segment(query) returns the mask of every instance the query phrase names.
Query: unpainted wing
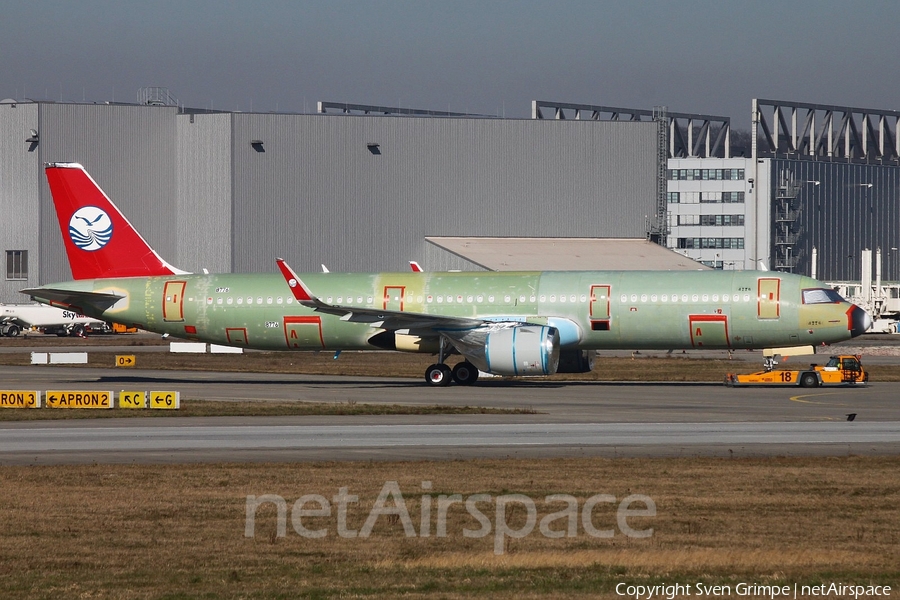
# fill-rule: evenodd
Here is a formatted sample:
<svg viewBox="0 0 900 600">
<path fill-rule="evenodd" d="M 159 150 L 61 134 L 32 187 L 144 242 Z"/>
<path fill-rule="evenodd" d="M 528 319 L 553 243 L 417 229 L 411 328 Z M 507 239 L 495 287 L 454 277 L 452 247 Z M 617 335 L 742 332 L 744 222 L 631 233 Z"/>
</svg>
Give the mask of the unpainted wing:
<svg viewBox="0 0 900 600">
<path fill-rule="evenodd" d="M 428 314 L 403 311 L 395 311 L 366 307 L 334 305 L 325 303 L 315 296 L 285 261 L 279 257 L 276 261 L 295 299 L 301 304 L 321 313 L 335 315 L 346 321 L 371 324 L 371 326 L 388 330 L 413 329 L 431 329 L 436 331 L 459 330 L 467 330 L 483 326 L 490 322 L 481 319 Z"/>
</svg>

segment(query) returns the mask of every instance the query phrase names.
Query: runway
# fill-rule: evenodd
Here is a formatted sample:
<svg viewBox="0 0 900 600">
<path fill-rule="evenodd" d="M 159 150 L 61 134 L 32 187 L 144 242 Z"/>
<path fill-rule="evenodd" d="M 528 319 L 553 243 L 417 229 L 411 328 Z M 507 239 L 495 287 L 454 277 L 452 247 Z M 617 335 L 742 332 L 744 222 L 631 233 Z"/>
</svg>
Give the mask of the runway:
<svg viewBox="0 0 900 600">
<path fill-rule="evenodd" d="M 381 460 L 488 457 L 597 456 L 729 456 L 888 454 L 900 453 L 900 384 L 873 384 L 867 387 L 805 390 L 798 388 L 729 388 L 715 384 L 631 384 L 488 380 L 472 388 L 427 388 L 419 380 L 174 371 L 117 371 L 109 368 L 32 367 L 0 367 L 0 379 L 6 389 L 175 389 L 185 398 L 232 400 L 240 399 L 459 405 L 530 409 L 532 414 L 273 417 L 153 417 L 0 423 L 0 464 L 295 460 Z M 858 415 L 852 423 L 846 420 L 849 412 Z"/>
</svg>

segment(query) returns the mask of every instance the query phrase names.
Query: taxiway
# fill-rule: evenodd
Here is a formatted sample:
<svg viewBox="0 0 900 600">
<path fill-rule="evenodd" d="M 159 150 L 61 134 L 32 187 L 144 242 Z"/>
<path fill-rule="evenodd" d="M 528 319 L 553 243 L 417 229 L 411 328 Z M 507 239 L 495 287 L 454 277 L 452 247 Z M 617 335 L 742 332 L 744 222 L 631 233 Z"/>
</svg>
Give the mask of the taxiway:
<svg viewBox="0 0 900 600">
<path fill-rule="evenodd" d="M 152 417 L 0 423 L 0 464 L 94 462 L 167 462 L 249 460 L 381 460 L 515 456 L 723 456 L 889 454 L 900 452 L 900 384 L 875 383 L 866 387 L 805 390 L 798 388 L 729 388 L 715 384 L 597 383 L 487 380 L 469 388 L 429 388 L 413 379 L 183 371 L 124 371 L 111 369 L 29 366 L 0 368 L 0 379 L 6 389 L 59 389 L 96 390 L 175 389 L 185 398 L 216 400 L 258 400 L 458 405 L 530 409 L 531 414 L 272 417 Z M 856 413 L 855 421 L 846 421 L 849 413 Z"/>
</svg>

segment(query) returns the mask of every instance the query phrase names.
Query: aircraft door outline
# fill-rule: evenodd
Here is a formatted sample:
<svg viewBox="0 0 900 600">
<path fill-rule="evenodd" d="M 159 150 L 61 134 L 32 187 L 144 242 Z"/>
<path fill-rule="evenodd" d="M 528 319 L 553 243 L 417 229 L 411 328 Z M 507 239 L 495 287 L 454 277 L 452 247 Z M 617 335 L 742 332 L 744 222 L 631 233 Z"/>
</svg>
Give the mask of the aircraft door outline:
<svg viewBox="0 0 900 600">
<path fill-rule="evenodd" d="M 611 312 L 611 286 L 606 284 L 596 284 L 590 286 L 589 309 L 589 321 L 591 325 L 591 330 L 596 331 L 608 331 L 610 328 Z"/>
<path fill-rule="evenodd" d="M 731 348 L 728 326 L 728 319 L 727 315 L 716 315 L 689 315 L 689 320 L 691 343 L 694 348 L 701 349 L 707 347 L 726 347 Z"/>
<path fill-rule="evenodd" d="M 764 278 L 762 277 L 758 279 L 757 309 L 758 319 L 776 319 L 780 318 L 780 278 Z"/>
<path fill-rule="evenodd" d="M 383 309 L 401 312 L 404 311 L 404 306 L 406 290 L 406 286 L 394 285 L 385 285 L 383 288 Z M 397 299 L 393 298 L 396 293 Z"/>
<path fill-rule="evenodd" d="M 186 281 L 180 280 L 165 281 L 163 297 L 163 320 L 166 322 L 184 322 L 184 294 L 186 286 Z"/>
<path fill-rule="evenodd" d="M 286 344 L 289 349 L 312 349 L 311 346 L 316 343 L 323 349 L 325 348 L 321 317 L 317 316 L 285 316 L 283 319 L 284 332 Z"/>
<path fill-rule="evenodd" d="M 233 344 L 240 344 L 244 346 L 248 346 L 248 333 L 246 327 L 226 327 L 225 331 L 228 343 Z"/>
</svg>

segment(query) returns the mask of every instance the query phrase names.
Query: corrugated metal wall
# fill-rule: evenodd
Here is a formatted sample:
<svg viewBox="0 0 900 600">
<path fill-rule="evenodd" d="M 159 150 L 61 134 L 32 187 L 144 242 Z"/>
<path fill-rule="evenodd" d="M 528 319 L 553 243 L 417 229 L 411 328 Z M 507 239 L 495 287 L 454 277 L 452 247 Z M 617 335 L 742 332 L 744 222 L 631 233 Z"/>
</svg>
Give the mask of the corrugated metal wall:
<svg viewBox="0 0 900 600">
<path fill-rule="evenodd" d="M 232 268 L 231 117 L 231 114 L 179 114 L 177 118 L 177 149 L 178 227 L 179 251 L 177 256 L 167 257 L 170 262 L 179 268 L 193 272 L 200 272 L 205 268 L 212 272 L 230 272 Z"/>
<path fill-rule="evenodd" d="M 176 183 L 175 107 L 40 103 L 40 162 L 80 162 L 132 223 L 162 256 L 172 262 L 178 254 Z M 46 179 L 41 172 L 40 269 L 40 283 L 68 280 L 71 276 Z"/>
<path fill-rule="evenodd" d="M 31 136 L 30 129 L 39 130 L 38 105 L 29 103 L 0 104 L 0 216 L 0 298 L 0 302 L 24 302 L 28 299 L 17 292 L 21 289 L 38 284 L 39 228 L 38 224 L 40 219 L 38 197 L 40 162 L 38 145 L 26 142 Z M 11 250 L 24 250 L 28 252 L 28 278 L 8 280 L 6 276 L 6 253 Z"/>
<path fill-rule="evenodd" d="M 645 237 L 647 216 L 655 209 L 656 129 L 653 123 L 415 118 L 379 116 L 259 115 L 235 114 L 234 119 L 234 271 L 271 271 L 274 255 L 285 256 L 297 270 L 317 269 L 322 262 L 333 270 L 406 270 L 408 260 L 426 256 L 425 236 Z M 458 259 L 449 264 L 426 264 L 429 270 L 461 267 Z M 369 151 L 368 144 L 378 144 L 378 155 Z M 262 140 L 262 148 L 252 146 L 252 140 Z"/>
<path fill-rule="evenodd" d="M 425 236 L 506 236 L 643 237 L 655 200 L 656 129 L 653 123 L 422 118 L 379 116 L 242 114 L 183 114 L 175 107 L 92 104 L 18 103 L 16 108 L 0 104 L 0 200 L 4 214 L 17 217 L 0 221 L 1 249 L 29 249 L 29 280 L 0 282 L 0 302 L 24 301 L 18 289 L 71 278 L 42 163 L 80 161 L 148 241 L 168 262 L 188 270 L 252 272 L 273 271 L 275 256 L 285 256 L 297 270 L 319 270 L 321 262 L 334 271 L 407 270 L 407 260 L 418 260 L 431 270 L 475 268 L 471 263 L 426 243 Z M 31 127 L 39 131 L 40 141 L 30 152 L 25 140 Z M 378 144 L 378 155 L 371 152 L 367 144 Z"/>
<path fill-rule="evenodd" d="M 802 230 L 799 246 L 803 253 L 795 272 L 809 275 L 812 246 L 818 249 L 818 278 L 822 280 L 860 280 L 860 250 L 881 248 L 883 257 L 883 278 L 895 280 L 900 276 L 900 256 L 890 248 L 900 248 L 900 167 L 875 165 L 777 159 L 773 161 L 773 187 L 782 171 L 789 171 L 800 185 L 797 201 L 802 208 L 800 219 Z M 808 183 L 817 181 L 821 184 Z"/>
</svg>

